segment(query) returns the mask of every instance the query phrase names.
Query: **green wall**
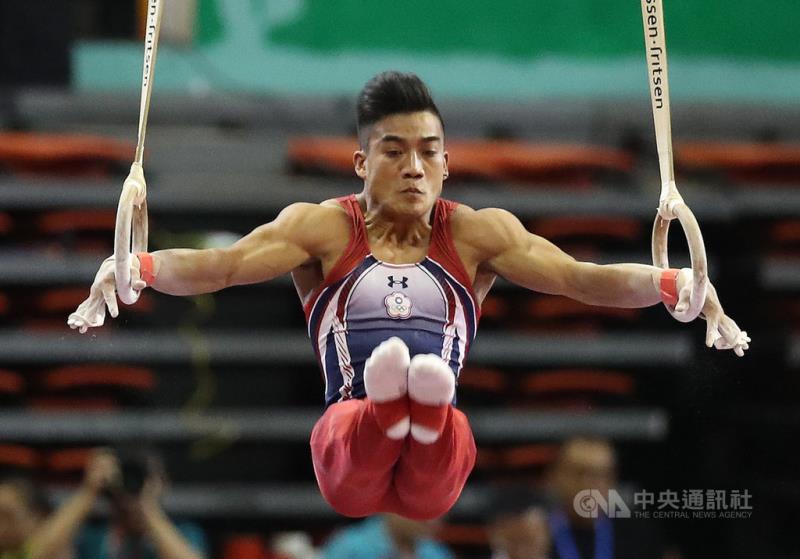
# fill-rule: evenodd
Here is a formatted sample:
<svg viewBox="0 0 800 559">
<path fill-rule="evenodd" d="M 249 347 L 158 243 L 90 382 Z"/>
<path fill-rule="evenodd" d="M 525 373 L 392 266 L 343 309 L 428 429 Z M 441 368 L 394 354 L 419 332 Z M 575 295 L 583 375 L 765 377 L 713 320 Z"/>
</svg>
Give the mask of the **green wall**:
<svg viewBox="0 0 800 559">
<path fill-rule="evenodd" d="M 199 0 L 194 45 L 187 46 L 160 45 L 155 88 L 202 93 L 209 90 L 261 93 L 352 94 L 374 74 L 388 68 L 419 72 L 437 95 L 504 99 L 581 98 L 648 98 L 639 0 L 499 0 L 495 2 L 475 0 Z M 800 20 L 800 0 L 664 0 L 670 63 L 670 77 L 673 99 L 726 100 L 786 103 L 800 102 L 800 42 L 796 28 Z M 74 49 L 77 87 L 83 90 L 136 90 L 141 75 L 142 43 L 84 42 Z"/>
<path fill-rule="evenodd" d="M 617 57 L 639 53 L 642 27 L 638 1 L 558 0 L 543 1 L 527 0 L 399 0 L 394 2 L 361 0 L 307 0 L 297 3 L 292 20 L 263 31 L 264 42 L 328 53 L 347 51 L 400 51 L 420 54 L 467 53 L 526 59 L 546 54 L 580 57 Z M 680 55 L 734 57 L 781 60 L 800 60 L 800 43 L 797 30 L 800 19 L 800 0 L 665 0 L 670 51 Z M 222 22 L 220 0 L 201 0 L 198 16 L 198 40 L 202 45 L 217 41 L 229 32 Z M 248 7 L 256 18 L 265 10 L 252 1 Z"/>
</svg>

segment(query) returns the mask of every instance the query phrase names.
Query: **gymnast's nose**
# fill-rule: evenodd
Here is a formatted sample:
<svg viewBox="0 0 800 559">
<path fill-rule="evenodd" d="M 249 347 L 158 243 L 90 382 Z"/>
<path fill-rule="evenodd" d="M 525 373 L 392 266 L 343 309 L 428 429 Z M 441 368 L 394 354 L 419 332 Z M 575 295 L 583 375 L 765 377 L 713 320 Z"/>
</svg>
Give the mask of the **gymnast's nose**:
<svg viewBox="0 0 800 559">
<path fill-rule="evenodd" d="M 417 152 L 412 150 L 409 154 L 404 163 L 405 163 L 403 168 L 402 177 L 406 179 L 418 180 L 424 178 L 424 170 L 421 158 Z"/>
</svg>

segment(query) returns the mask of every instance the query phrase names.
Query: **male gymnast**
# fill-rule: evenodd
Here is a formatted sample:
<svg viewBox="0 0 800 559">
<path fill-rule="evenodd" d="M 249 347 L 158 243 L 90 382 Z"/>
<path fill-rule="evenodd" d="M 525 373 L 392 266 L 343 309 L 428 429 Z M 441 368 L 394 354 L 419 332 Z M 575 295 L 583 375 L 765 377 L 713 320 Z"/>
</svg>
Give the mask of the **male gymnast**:
<svg viewBox="0 0 800 559">
<path fill-rule="evenodd" d="M 664 270 L 641 264 L 598 265 L 573 259 L 545 239 L 528 232 L 514 215 L 496 207 L 477 210 L 439 197 L 449 170 L 442 118 L 424 83 L 415 75 L 387 71 L 369 80 L 359 95 L 357 109 L 359 148 L 353 155 L 355 174 L 364 181 L 362 192 L 316 204 L 295 203 L 282 210 L 275 220 L 259 227 L 228 248 L 199 250 L 175 249 L 139 254 L 132 258 L 132 288 L 150 287 L 165 294 L 188 296 L 217 291 L 230 286 L 259 283 L 290 272 L 303 305 L 313 346 L 325 379 L 326 410 L 313 429 L 311 443 L 314 470 L 323 496 L 341 514 L 357 517 L 386 511 L 415 519 L 431 519 L 446 513 L 458 498 L 475 461 L 475 444 L 466 416 L 453 406 L 456 382 L 477 329 L 481 304 L 497 276 L 537 292 L 563 295 L 591 305 L 635 308 L 666 302 L 681 309 L 688 305 L 692 270 Z M 68 323 L 82 332 L 104 321 L 106 305 L 112 317 L 117 317 L 113 256 L 102 264 L 88 297 Z M 711 284 L 702 310 L 707 323 L 706 345 L 743 353 L 750 339 L 723 310 Z"/>
</svg>

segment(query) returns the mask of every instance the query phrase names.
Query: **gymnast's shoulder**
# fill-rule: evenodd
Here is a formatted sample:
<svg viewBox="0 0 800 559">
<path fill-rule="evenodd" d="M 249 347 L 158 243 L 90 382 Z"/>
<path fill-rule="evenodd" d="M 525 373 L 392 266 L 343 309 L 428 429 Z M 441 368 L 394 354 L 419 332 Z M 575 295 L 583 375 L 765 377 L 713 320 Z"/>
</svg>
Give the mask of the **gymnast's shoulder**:
<svg viewBox="0 0 800 559">
<path fill-rule="evenodd" d="M 516 217 L 510 212 L 504 209 L 491 207 L 477 210 L 463 204 L 459 204 L 450 216 L 449 222 L 453 237 L 458 241 L 480 247 L 494 246 L 519 234 L 524 228 Z"/>
</svg>

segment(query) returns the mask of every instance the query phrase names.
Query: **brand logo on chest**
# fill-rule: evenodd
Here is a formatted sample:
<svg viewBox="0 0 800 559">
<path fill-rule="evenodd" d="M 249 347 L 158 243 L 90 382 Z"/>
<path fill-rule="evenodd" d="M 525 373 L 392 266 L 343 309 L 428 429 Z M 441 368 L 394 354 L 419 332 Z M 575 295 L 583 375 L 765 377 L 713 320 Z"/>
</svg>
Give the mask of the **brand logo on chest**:
<svg viewBox="0 0 800 559">
<path fill-rule="evenodd" d="M 396 285 L 400 285 L 404 289 L 408 289 L 408 278 L 404 276 L 399 280 L 395 280 L 393 275 L 387 276 L 388 282 L 388 286 L 393 287 Z"/>
<path fill-rule="evenodd" d="M 388 316 L 393 319 L 408 319 L 411 315 L 412 302 L 410 298 L 403 293 L 399 292 L 393 292 L 385 297 L 384 302 Z"/>
</svg>

